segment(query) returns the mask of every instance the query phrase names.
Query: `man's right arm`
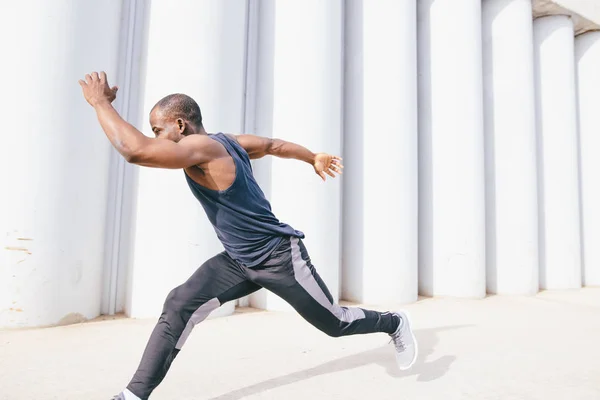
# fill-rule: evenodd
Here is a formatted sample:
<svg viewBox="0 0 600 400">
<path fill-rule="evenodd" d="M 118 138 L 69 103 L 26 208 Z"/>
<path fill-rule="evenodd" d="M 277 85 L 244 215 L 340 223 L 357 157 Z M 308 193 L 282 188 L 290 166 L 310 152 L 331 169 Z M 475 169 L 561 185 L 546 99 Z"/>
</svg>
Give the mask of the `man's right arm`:
<svg viewBox="0 0 600 400">
<path fill-rule="evenodd" d="M 85 79 L 79 81 L 86 99 L 95 110 L 99 121 L 106 135 L 115 148 L 128 162 L 149 167 L 177 169 L 197 165 L 215 158 L 219 153 L 215 150 L 216 142 L 204 135 L 191 135 L 184 138 L 177 143 L 164 139 L 148 138 L 121 117 L 111 104 L 116 97 L 117 87 L 110 88 L 108 84 L 106 74 L 93 72 L 87 75 Z"/>
</svg>

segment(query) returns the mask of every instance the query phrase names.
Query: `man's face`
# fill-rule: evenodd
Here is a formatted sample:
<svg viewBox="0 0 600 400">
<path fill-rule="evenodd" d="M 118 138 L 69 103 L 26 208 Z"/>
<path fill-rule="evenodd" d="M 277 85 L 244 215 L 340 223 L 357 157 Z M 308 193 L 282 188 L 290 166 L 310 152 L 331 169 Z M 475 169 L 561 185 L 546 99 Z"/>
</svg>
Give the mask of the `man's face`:
<svg viewBox="0 0 600 400">
<path fill-rule="evenodd" d="M 156 108 L 150 113 L 150 124 L 153 132 L 156 138 L 171 140 L 178 143 L 183 137 L 182 133 L 184 128 L 179 124 L 183 122 L 181 120 L 169 118 L 160 109 Z"/>
</svg>

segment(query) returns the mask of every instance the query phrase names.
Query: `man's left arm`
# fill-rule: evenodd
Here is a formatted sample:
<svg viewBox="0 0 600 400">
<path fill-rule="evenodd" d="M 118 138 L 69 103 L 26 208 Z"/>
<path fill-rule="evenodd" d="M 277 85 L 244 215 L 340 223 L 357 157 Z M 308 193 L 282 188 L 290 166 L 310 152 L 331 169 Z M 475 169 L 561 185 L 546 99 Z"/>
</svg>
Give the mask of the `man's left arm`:
<svg viewBox="0 0 600 400">
<path fill-rule="evenodd" d="M 336 156 L 325 153 L 313 153 L 305 147 L 295 143 L 285 141 L 280 139 L 260 137 L 260 136 L 244 134 L 236 136 L 237 141 L 246 151 L 251 159 L 261 158 L 266 155 L 270 155 L 282 158 L 289 158 L 303 161 L 312 165 L 316 173 L 325 181 L 326 178 L 325 173 L 334 178 L 336 173 L 341 174 L 343 170 L 342 160 L 341 157 Z"/>
</svg>

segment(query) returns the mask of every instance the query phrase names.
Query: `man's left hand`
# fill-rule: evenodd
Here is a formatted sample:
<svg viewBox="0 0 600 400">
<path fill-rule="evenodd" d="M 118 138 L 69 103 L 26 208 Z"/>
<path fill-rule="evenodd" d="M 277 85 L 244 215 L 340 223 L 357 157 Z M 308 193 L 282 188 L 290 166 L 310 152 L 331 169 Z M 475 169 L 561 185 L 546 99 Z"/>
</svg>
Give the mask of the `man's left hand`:
<svg viewBox="0 0 600 400">
<path fill-rule="evenodd" d="M 82 88 L 84 97 L 89 104 L 93 107 L 103 102 L 111 103 L 115 100 L 118 89 L 118 86 L 109 87 L 105 72 L 100 72 L 100 74 L 93 72 L 85 76 L 85 80 L 79 80 L 79 83 Z"/>
<path fill-rule="evenodd" d="M 335 173 L 341 174 L 343 170 L 342 160 L 340 157 L 331 155 L 324 153 L 320 153 L 315 155 L 313 166 L 316 173 L 325 181 L 326 179 L 325 173 L 334 178 L 336 177 Z"/>
</svg>

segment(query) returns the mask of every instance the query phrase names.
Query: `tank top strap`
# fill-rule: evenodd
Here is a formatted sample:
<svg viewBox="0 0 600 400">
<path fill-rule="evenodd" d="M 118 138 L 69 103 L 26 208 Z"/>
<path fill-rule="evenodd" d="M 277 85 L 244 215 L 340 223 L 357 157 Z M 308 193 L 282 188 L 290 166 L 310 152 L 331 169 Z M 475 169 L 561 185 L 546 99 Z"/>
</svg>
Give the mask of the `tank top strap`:
<svg viewBox="0 0 600 400">
<path fill-rule="evenodd" d="M 228 136 L 222 133 L 212 134 L 212 138 L 213 138 L 223 144 L 228 152 L 235 160 L 240 162 L 245 165 L 250 165 L 250 161 L 249 157 L 243 148 L 239 144 L 235 139 L 232 139 Z"/>
</svg>

